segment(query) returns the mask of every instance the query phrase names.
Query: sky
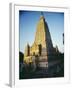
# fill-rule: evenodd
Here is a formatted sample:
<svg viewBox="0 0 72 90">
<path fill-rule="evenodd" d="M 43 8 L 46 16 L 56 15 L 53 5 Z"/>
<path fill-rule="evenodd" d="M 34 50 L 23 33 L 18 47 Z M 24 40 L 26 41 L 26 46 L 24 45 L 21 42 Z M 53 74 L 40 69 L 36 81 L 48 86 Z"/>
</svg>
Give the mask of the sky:
<svg viewBox="0 0 72 90">
<path fill-rule="evenodd" d="M 23 52 L 24 53 L 26 45 L 27 45 L 27 43 L 31 46 L 33 43 L 35 39 L 35 36 L 37 24 L 39 20 L 41 15 L 41 11 L 26 11 L 20 10 L 19 13 L 19 51 Z M 64 32 L 64 13 L 58 12 L 43 12 L 43 14 L 48 25 L 52 41 L 54 47 L 57 45 L 60 52 L 64 52 L 63 40 L 63 36 L 62 35 Z"/>
</svg>

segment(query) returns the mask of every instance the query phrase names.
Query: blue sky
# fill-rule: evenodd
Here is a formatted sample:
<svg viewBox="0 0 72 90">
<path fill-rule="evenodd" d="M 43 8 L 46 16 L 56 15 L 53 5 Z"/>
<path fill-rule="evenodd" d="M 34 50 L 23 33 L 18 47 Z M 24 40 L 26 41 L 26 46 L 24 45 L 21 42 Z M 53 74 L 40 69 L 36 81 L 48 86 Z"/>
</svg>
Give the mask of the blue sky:
<svg viewBox="0 0 72 90">
<path fill-rule="evenodd" d="M 35 39 L 35 35 L 37 24 L 40 18 L 41 14 L 41 12 L 37 11 L 26 11 L 20 10 L 19 13 L 19 40 L 20 38 L 19 45 L 20 45 L 19 50 L 20 51 L 24 53 L 25 47 L 27 44 L 28 42 L 30 46 L 32 45 Z M 52 42 L 54 47 L 57 45 L 60 52 L 63 52 L 64 48 L 63 50 L 63 39 L 62 35 L 64 32 L 64 13 L 54 12 L 43 12 L 45 19 L 48 25 L 51 36 Z"/>
</svg>

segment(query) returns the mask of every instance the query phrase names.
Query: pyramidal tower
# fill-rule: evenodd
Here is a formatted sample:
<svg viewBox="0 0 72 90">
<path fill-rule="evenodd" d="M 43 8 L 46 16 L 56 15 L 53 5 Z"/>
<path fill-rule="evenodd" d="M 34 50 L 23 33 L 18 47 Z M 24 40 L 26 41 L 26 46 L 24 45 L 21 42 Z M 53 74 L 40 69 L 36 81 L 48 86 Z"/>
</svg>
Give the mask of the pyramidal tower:
<svg viewBox="0 0 72 90">
<path fill-rule="evenodd" d="M 54 49 L 53 48 L 52 40 L 51 39 L 51 35 L 50 34 L 48 25 L 43 14 L 43 12 L 41 12 L 41 15 L 39 20 L 37 24 L 35 38 L 33 45 L 30 47 L 31 46 L 27 47 L 27 48 L 24 55 L 26 55 L 24 57 L 24 61 L 28 62 L 26 63 L 34 62 L 34 61 L 38 63 L 36 65 L 39 67 L 48 67 L 48 59 L 51 54 L 52 54 Z M 36 58 L 33 58 L 34 57 Z"/>
<path fill-rule="evenodd" d="M 53 47 L 51 37 L 47 23 L 42 12 L 41 13 L 40 19 L 37 26 L 37 27 L 35 39 L 35 42 L 37 45 L 41 44 L 42 48 L 42 55 L 47 55 L 51 53 L 52 53 Z"/>
</svg>

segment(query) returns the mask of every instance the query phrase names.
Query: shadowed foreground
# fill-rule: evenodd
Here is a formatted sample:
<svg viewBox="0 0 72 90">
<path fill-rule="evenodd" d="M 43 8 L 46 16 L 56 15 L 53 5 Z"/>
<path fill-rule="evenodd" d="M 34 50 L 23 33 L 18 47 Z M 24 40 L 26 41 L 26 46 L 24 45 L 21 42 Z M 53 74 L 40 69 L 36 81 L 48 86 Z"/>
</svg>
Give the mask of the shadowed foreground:
<svg viewBox="0 0 72 90">
<path fill-rule="evenodd" d="M 34 72 L 33 69 L 32 65 L 27 66 L 22 60 L 23 59 L 23 55 L 24 54 L 20 53 L 20 57 L 19 68 L 19 79 L 26 79 L 39 78 L 46 78 L 59 77 L 64 77 L 64 55 L 62 55 L 58 58 L 54 60 L 52 59 L 50 59 L 49 63 L 49 67 L 47 68 L 38 68 L 38 66 Z"/>
</svg>

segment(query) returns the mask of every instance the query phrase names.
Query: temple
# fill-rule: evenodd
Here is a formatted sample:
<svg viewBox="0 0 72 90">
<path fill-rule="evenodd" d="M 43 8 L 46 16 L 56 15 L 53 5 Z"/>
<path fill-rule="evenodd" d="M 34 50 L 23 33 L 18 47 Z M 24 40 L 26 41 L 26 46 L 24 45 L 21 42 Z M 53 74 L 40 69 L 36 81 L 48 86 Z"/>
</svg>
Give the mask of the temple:
<svg viewBox="0 0 72 90">
<path fill-rule="evenodd" d="M 27 43 L 26 47 L 25 48 L 24 58 L 24 62 L 26 62 L 28 64 L 33 64 L 35 68 L 37 67 L 44 68 L 48 68 L 49 64 L 49 61 L 51 56 L 54 55 L 59 52 L 58 49 L 57 45 L 55 49 L 53 46 L 53 45 L 51 37 L 49 30 L 49 28 L 44 16 L 42 12 L 39 20 L 37 24 L 35 38 L 33 45 L 31 46 Z"/>
</svg>

